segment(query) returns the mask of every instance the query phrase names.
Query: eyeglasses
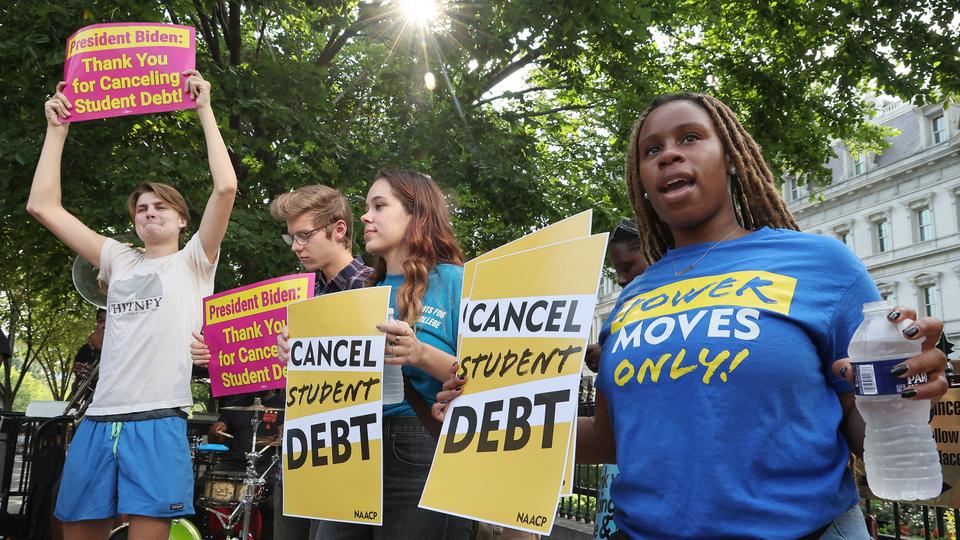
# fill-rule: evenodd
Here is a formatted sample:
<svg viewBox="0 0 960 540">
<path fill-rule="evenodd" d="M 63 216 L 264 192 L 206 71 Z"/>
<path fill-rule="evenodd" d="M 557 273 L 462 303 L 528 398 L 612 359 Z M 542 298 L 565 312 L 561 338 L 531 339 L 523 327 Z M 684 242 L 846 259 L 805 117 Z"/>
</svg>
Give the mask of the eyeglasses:
<svg viewBox="0 0 960 540">
<path fill-rule="evenodd" d="M 327 227 L 329 223 L 309 231 L 303 232 L 297 232 L 292 235 L 285 233 L 280 236 L 288 246 L 292 246 L 295 241 L 299 245 L 307 245 L 310 241 L 311 237 L 317 232 Z"/>
</svg>

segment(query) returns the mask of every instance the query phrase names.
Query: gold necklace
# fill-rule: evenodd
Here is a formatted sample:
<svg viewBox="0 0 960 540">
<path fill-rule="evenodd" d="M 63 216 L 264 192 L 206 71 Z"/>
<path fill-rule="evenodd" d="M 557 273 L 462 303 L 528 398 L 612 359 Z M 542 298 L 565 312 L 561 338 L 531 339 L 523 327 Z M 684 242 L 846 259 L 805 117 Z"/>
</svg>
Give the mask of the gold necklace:
<svg viewBox="0 0 960 540">
<path fill-rule="evenodd" d="M 690 271 L 705 258 L 708 253 L 726 240 L 736 231 L 740 229 L 740 225 L 738 224 L 720 240 L 711 246 L 693 263 L 677 271 L 675 263 L 675 250 L 671 250 L 671 262 L 676 278 Z"/>
</svg>

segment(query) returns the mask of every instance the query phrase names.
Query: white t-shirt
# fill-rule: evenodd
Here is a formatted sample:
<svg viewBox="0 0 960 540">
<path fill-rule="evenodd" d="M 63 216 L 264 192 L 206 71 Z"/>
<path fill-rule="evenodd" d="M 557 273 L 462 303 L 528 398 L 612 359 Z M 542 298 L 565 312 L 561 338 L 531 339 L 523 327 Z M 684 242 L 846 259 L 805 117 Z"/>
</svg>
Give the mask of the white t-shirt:
<svg viewBox="0 0 960 540">
<path fill-rule="evenodd" d="M 217 262 L 209 263 L 198 236 L 194 235 L 183 249 L 167 256 L 148 260 L 143 253 L 107 238 L 100 255 L 100 279 L 108 284 L 107 317 L 97 385 L 92 402 L 86 414 L 90 416 L 123 414 L 177 407 L 189 408 L 192 404 L 190 379 L 192 367 L 189 351 L 191 332 L 202 328 L 202 297 L 212 294 Z"/>
</svg>

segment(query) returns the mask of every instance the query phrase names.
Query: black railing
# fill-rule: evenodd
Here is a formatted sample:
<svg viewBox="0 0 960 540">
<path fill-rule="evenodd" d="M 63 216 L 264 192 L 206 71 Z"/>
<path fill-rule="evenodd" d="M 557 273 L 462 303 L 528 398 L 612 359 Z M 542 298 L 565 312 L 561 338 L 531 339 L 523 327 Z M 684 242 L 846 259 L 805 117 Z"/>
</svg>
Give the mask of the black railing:
<svg viewBox="0 0 960 540">
<path fill-rule="evenodd" d="M 957 523 L 960 512 L 957 508 L 948 508 L 866 499 L 863 504 L 864 513 L 875 518 L 879 540 L 921 539 L 928 540 L 958 539 Z"/>
<path fill-rule="evenodd" d="M 558 516 L 586 523 L 594 523 L 596 513 L 601 470 L 601 465 L 576 465 L 574 475 L 573 492 L 571 496 L 561 498 L 558 508 Z M 595 389 L 592 379 L 583 378 L 580 385 L 578 405 L 578 416 L 593 416 L 595 409 Z"/>
</svg>

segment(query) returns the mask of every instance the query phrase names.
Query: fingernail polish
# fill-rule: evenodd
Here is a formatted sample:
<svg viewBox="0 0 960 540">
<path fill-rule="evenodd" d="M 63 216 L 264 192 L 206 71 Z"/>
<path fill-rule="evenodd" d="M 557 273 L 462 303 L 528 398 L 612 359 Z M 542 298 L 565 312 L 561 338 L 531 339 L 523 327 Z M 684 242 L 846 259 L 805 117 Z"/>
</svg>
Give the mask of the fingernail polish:
<svg viewBox="0 0 960 540">
<path fill-rule="evenodd" d="M 457 380 L 464 381 L 465 379 L 465 377 L 461 375 L 461 376 L 456 377 L 459 379 Z"/>
<path fill-rule="evenodd" d="M 917 391 L 914 389 L 910 388 L 910 389 L 905 390 L 901 393 L 901 397 L 904 398 L 911 398 L 917 396 Z"/>
<path fill-rule="evenodd" d="M 442 400 L 440 401 L 441 405 L 446 405 L 447 403 L 447 401 L 446 400 Z"/>
<path fill-rule="evenodd" d="M 846 365 L 839 370 L 839 373 L 842 378 L 846 378 L 847 370 L 848 372 L 848 368 Z"/>
<path fill-rule="evenodd" d="M 896 376 L 900 376 L 908 371 L 908 367 L 906 363 L 901 363 L 890 369 L 890 374 Z"/>
<path fill-rule="evenodd" d="M 900 317 L 901 313 L 899 310 L 894 310 L 887 315 L 888 320 L 893 321 L 895 321 Z"/>
<path fill-rule="evenodd" d="M 911 338 L 917 335 L 919 331 L 919 327 L 918 327 L 914 325 L 903 330 L 903 333 L 906 337 Z"/>
<path fill-rule="evenodd" d="M 456 392 L 460 392 L 461 390 L 461 386 L 457 386 L 455 389 Z"/>
</svg>

